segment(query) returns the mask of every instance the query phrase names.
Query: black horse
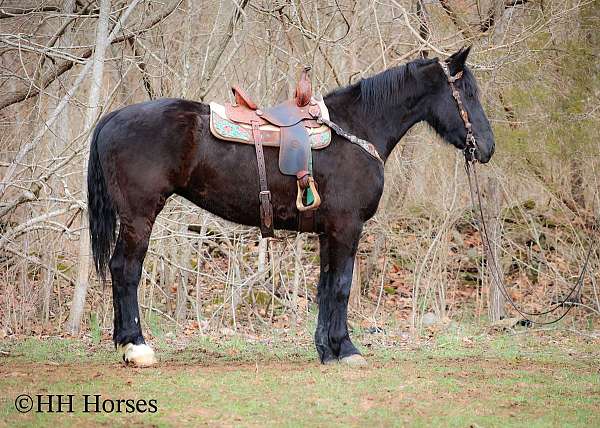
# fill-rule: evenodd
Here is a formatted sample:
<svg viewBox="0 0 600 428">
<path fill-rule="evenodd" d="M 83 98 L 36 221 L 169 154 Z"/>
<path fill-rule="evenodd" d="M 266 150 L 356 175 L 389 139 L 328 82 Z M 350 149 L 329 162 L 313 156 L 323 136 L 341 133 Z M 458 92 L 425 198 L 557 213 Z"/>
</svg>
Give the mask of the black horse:
<svg viewBox="0 0 600 428">
<path fill-rule="evenodd" d="M 257 170 L 255 152 L 253 145 L 226 143 L 213 137 L 209 128 L 209 105 L 180 99 L 162 99 L 129 106 L 110 113 L 101 119 L 93 134 L 88 172 L 88 211 L 95 266 L 103 279 L 108 264 L 112 278 L 114 317 L 114 340 L 126 361 L 139 365 L 149 365 L 155 362 L 154 353 L 145 343 L 140 326 L 137 292 L 143 262 L 154 222 L 169 196 L 176 194 L 227 220 L 251 226 L 260 225 Z M 435 59 L 421 59 L 393 68 L 349 86 L 332 91 L 324 99 L 332 120 L 349 133 L 371 142 L 385 161 L 404 134 L 417 122 L 426 121 L 447 142 L 462 150 L 467 149 L 468 133 L 451 89 L 453 84 L 458 92 L 470 119 L 476 146 L 471 155 L 483 163 L 488 162 L 494 151 L 494 139 L 490 125 L 479 101 L 476 80 L 465 64 L 469 49 L 462 49 L 442 63 Z M 323 202 L 317 213 L 315 226 L 320 240 L 320 276 L 318 286 L 318 323 L 315 334 L 315 344 L 322 364 L 340 360 L 351 364 L 365 364 L 364 360 L 350 339 L 347 324 L 347 308 L 356 251 L 364 222 L 375 214 L 384 186 L 384 166 L 359 147 L 336 135 L 330 146 L 313 154 L 313 170 Z M 277 229 L 297 230 L 296 178 L 279 173 L 277 148 L 265 147 L 264 152 L 269 186 L 272 194 L 274 224 Z M 119 235 L 115 237 L 117 214 L 120 220 Z"/>
</svg>

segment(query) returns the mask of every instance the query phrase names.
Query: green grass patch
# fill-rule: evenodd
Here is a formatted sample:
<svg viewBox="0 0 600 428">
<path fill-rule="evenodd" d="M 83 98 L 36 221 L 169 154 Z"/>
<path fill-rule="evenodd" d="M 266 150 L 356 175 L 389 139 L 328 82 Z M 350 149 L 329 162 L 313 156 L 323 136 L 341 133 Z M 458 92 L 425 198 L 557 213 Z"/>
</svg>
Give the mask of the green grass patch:
<svg viewBox="0 0 600 428">
<path fill-rule="evenodd" d="M 0 360 L 0 425 L 15 426 L 147 425 L 160 426 L 318 426 L 331 425 L 354 426 L 499 426 L 598 426 L 600 422 L 600 384 L 598 340 L 556 332 L 551 334 L 536 332 L 486 334 L 469 327 L 455 325 L 429 339 L 400 345 L 390 345 L 392 335 L 356 333 L 356 341 L 372 364 L 367 369 L 351 369 L 342 365 L 320 366 L 307 332 L 300 331 L 297 336 L 275 333 L 269 338 L 259 339 L 236 335 L 223 338 L 199 336 L 184 343 L 163 338 L 155 345 L 162 362 L 153 369 L 138 369 L 122 366 L 109 343 L 97 345 L 66 339 L 28 339 L 1 343 L 0 348 L 10 355 Z M 19 413 L 14 409 L 14 398 L 22 394 L 75 394 L 73 414 Z M 100 394 L 103 399 L 156 400 L 157 413 L 82 413 L 83 394 Z"/>
</svg>

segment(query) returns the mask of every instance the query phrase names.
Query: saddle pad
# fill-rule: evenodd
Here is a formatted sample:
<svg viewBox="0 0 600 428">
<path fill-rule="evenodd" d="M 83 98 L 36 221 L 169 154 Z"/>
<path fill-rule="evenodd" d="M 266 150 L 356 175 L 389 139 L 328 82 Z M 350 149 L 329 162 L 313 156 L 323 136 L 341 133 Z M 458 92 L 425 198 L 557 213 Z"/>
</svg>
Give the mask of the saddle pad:
<svg viewBox="0 0 600 428">
<path fill-rule="evenodd" d="M 251 127 L 249 125 L 236 123 L 228 118 L 226 111 L 225 106 L 214 102 L 209 103 L 211 111 L 210 118 L 210 129 L 212 134 L 218 139 L 248 144 L 254 144 Z M 324 124 L 316 128 L 306 128 L 311 144 L 311 149 L 317 150 L 327 147 L 331 142 L 331 129 Z M 267 124 L 259 126 L 263 139 L 263 146 L 280 147 L 281 128 Z M 325 119 L 329 117 L 328 111 L 323 101 L 318 99 L 314 98 L 321 108 L 321 113 Z"/>
</svg>

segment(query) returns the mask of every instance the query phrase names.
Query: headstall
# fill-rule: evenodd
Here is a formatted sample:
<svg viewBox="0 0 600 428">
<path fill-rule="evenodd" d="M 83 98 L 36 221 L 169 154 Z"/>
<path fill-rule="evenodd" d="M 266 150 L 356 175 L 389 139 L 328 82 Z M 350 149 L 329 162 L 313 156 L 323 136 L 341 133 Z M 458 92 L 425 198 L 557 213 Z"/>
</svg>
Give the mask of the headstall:
<svg viewBox="0 0 600 428">
<path fill-rule="evenodd" d="M 476 141 L 472 130 L 472 126 L 467 112 L 462 101 L 460 94 L 454 83 L 463 77 L 463 70 L 451 76 L 448 65 L 445 61 L 440 60 L 439 63 L 446 76 L 447 80 L 452 92 L 452 95 L 456 102 L 462 119 L 467 132 L 464 151 L 467 159 L 472 162 L 476 161 L 475 155 L 477 148 Z"/>
</svg>

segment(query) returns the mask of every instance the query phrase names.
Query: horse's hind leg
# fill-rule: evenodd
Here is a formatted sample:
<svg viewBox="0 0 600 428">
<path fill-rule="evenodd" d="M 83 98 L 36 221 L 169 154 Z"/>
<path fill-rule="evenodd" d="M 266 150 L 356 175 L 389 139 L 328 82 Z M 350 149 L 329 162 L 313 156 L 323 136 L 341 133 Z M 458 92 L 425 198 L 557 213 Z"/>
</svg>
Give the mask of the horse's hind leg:
<svg viewBox="0 0 600 428">
<path fill-rule="evenodd" d="M 114 328 L 113 339 L 119 351 L 123 353 L 123 361 L 139 366 L 146 366 L 153 365 L 156 361 L 153 350 L 145 342 L 141 331 L 137 292 L 144 258 L 147 250 L 152 227 L 155 216 L 150 219 L 146 217 L 139 217 L 132 219 L 123 216 L 115 250 L 109 264 L 112 280 L 114 319 Z"/>
</svg>

